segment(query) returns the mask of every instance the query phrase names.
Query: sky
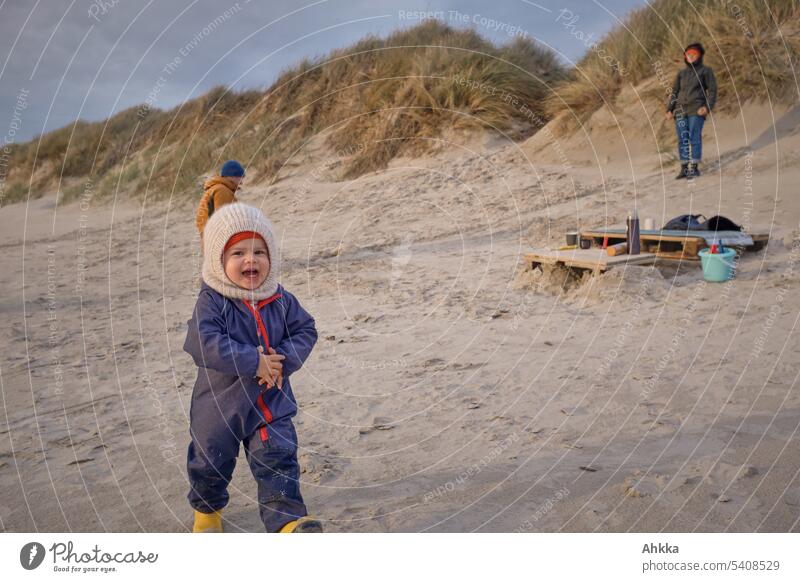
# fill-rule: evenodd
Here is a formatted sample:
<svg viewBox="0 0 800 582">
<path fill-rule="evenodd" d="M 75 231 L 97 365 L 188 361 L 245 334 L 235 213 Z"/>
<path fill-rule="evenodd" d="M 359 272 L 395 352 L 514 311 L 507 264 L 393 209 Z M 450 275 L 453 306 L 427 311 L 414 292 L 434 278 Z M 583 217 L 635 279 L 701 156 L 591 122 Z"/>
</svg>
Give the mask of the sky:
<svg viewBox="0 0 800 582">
<path fill-rule="evenodd" d="M 168 109 L 221 84 L 237 89 L 267 88 L 280 72 L 310 57 L 323 56 L 333 49 L 347 46 L 369 34 L 382 36 L 419 23 L 424 17 L 433 17 L 458 27 L 469 27 L 496 43 L 511 42 L 515 36 L 525 36 L 552 48 L 566 65 L 575 61 L 632 9 L 645 5 L 643 0 L 235 0 L 0 0 L 0 128 L 5 144 L 22 142 L 80 119 L 99 121 L 123 109 L 145 103 L 154 108 Z"/>
</svg>

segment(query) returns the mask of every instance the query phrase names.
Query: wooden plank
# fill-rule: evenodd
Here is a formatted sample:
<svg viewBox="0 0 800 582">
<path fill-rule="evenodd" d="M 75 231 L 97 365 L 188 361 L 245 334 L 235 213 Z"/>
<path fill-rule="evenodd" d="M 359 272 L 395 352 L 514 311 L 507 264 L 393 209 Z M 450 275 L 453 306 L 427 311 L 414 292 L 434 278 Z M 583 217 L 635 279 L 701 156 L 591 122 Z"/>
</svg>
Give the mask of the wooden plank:
<svg viewBox="0 0 800 582">
<path fill-rule="evenodd" d="M 702 245 L 708 246 L 708 241 L 714 238 L 724 239 L 735 239 L 742 236 L 750 238 L 753 242 L 753 247 L 759 243 L 766 243 L 769 239 L 769 233 L 756 233 L 733 231 L 721 231 L 717 232 L 705 231 L 649 230 L 640 230 L 640 238 L 648 240 L 661 240 L 675 242 L 679 242 L 689 239 L 699 239 L 699 248 L 706 248 Z M 625 240 L 627 237 L 625 228 L 600 228 L 581 231 L 580 235 L 586 238 L 591 237 L 600 238 L 607 236 L 611 238 Z M 736 241 L 725 243 L 731 246 L 749 246 Z"/>
<path fill-rule="evenodd" d="M 702 236 L 673 234 L 665 234 L 661 231 L 644 231 L 640 236 L 640 241 L 643 252 L 654 253 L 658 258 L 674 260 L 690 260 L 699 261 L 699 250 L 708 247 L 707 242 Z M 590 239 L 594 245 L 598 245 L 607 236 L 610 245 L 627 240 L 627 232 L 623 229 L 602 229 L 596 230 L 580 231 L 579 239 Z"/>
<path fill-rule="evenodd" d="M 646 230 L 640 232 L 640 240 L 643 252 L 655 253 L 658 258 L 674 260 L 683 260 L 700 261 L 699 251 L 709 246 L 705 237 L 700 235 L 700 231 L 689 231 L 685 234 L 675 231 Z M 611 229 L 599 229 L 580 231 L 579 238 L 590 240 L 594 246 L 600 246 L 602 239 L 608 237 L 609 245 L 626 241 L 627 237 L 625 229 L 613 228 Z M 761 233 L 745 233 L 752 239 L 753 245 L 743 247 L 748 251 L 757 251 L 763 248 L 769 241 L 769 234 Z M 741 245 L 731 245 L 735 247 L 741 247 Z"/>
<path fill-rule="evenodd" d="M 700 261 L 700 258 L 698 254 L 693 255 L 689 254 L 683 250 L 677 251 L 660 251 L 655 253 L 657 258 L 662 259 L 676 260 L 687 261 Z"/>
<path fill-rule="evenodd" d="M 759 233 L 761 234 L 750 234 L 750 235 L 754 242 L 754 246 L 746 250 L 758 251 L 762 249 L 768 244 L 769 240 L 769 234 Z"/>
<path fill-rule="evenodd" d="M 659 231 L 640 231 L 640 240 L 677 242 L 684 243 L 688 241 L 693 241 L 699 244 L 704 244 L 705 240 L 702 236 L 686 235 L 663 234 Z M 609 229 L 605 230 L 589 230 L 580 232 L 580 237 L 585 238 L 603 238 L 608 235 L 609 240 L 627 240 L 627 234 L 624 230 L 618 229 Z"/>
<path fill-rule="evenodd" d="M 655 261 L 657 255 L 650 253 L 642 253 L 638 255 L 627 255 L 609 256 L 605 250 L 597 248 L 591 249 L 578 249 L 561 251 L 546 249 L 536 249 L 525 254 L 525 260 L 535 266 L 543 264 L 554 264 L 559 263 L 569 267 L 587 269 L 600 272 L 616 266 L 632 264 L 640 265 L 649 264 Z"/>
</svg>

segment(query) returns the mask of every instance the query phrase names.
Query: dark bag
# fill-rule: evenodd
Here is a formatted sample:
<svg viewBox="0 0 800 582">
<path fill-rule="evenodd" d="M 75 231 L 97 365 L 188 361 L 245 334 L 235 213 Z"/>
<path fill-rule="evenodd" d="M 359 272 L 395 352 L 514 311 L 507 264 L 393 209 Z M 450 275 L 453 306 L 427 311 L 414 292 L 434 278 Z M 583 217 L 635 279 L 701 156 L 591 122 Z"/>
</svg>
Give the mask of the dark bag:
<svg viewBox="0 0 800 582">
<path fill-rule="evenodd" d="M 681 215 L 670 220 L 661 230 L 705 230 L 717 232 L 722 231 L 742 231 L 742 227 L 731 220 L 723 216 L 715 216 L 706 220 L 705 216 L 701 214 L 695 215 Z"/>
<path fill-rule="evenodd" d="M 707 230 L 705 216 L 701 214 L 695 215 L 682 215 L 674 218 L 667 222 L 662 228 L 662 230 Z M 703 218 L 703 222 L 700 222 L 699 218 Z"/>
<path fill-rule="evenodd" d="M 742 231 L 742 227 L 731 220 L 723 216 L 714 216 L 705 223 L 705 229 L 716 232 L 721 231 Z"/>
</svg>

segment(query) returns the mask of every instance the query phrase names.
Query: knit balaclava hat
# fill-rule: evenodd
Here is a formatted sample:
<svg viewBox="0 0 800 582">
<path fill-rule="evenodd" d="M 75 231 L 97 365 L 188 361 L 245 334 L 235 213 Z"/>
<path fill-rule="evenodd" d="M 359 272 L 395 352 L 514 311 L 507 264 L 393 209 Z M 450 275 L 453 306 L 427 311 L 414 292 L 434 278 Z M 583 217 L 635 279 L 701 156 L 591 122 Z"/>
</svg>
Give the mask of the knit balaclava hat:
<svg viewBox="0 0 800 582">
<path fill-rule="evenodd" d="M 230 203 L 222 207 L 212 215 L 205 227 L 203 236 L 204 248 L 204 259 L 202 273 L 202 278 L 211 288 L 228 298 L 256 301 L 269 297 L 277 292 L 280 268 L 280 258 L 277 249 L 272 224 L 259 209 L 242 203 Z M 265 242 L 268 250 L 270 262 L 270 270 L 266 279 L 258 288 L 251 290 L 242 288 L 230 281 L 224 271 L 222 260 L 224 250 L 227 243 L 235 234 L 250 231 L 254 232 L 261 236 Z"/>
</svg>

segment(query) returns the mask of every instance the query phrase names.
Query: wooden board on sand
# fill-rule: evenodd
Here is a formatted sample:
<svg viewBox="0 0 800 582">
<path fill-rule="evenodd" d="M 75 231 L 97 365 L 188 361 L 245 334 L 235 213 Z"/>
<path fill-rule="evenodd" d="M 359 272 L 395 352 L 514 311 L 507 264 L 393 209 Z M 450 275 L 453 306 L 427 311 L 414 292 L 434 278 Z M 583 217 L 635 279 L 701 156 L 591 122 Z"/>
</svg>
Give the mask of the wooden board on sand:
<svg viewBox="0 0 800 582">
<path fill-rule="evenodd" d="M 651 264 L 656 260 L 656 255 L 652 253 L 643 253 L 636 255 L 627 255 L 609 256 L 605 250 L 596 248 L 588 249 L 555 250 L 545 249 L 536 249 L 525 254 L 525 261 L 534 268 L 544 264 L 562 264 L 568 267 L 587 269 L 599 273 L 613 267 L 628 265 L 644 265 Z"/>
</svg>

